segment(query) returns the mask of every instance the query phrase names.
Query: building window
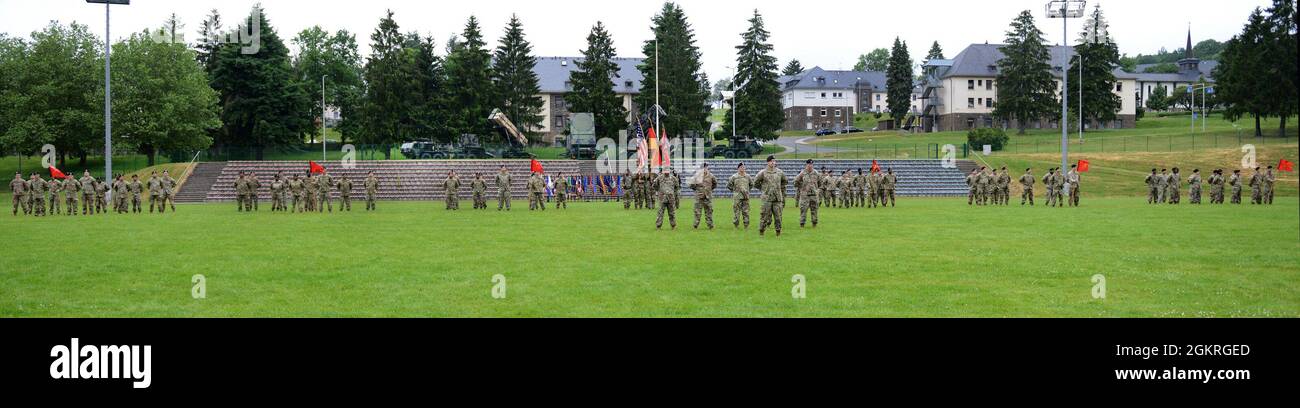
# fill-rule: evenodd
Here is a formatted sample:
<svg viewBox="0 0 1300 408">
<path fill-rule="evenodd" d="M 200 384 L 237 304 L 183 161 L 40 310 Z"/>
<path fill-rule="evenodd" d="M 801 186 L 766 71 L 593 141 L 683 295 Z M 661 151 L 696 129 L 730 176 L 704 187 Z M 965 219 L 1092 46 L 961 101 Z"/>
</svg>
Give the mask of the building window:
<svg viewBox="0 0 1300 408">
<path fill-rule="evenodd" d="M 808 130 L 812 130 L 813 128 L 813 123 L 811 122 L 807 122 L 806 125 L 806 129 Z"/>
<path fill-rule="evenodd" d="M 836 109 L 835 112 L 835 117 L 842 117 L 842 110 L 840 109 Z"/>
<path fill-rule="evenodd" d="M 993 99 L 991 98 L 987 98 L 989 99 L 985 99 L 985 106 L 988 108 L 993 108 L 994 106 Z"/>
<path fill-rule="evenodd" d="M 968 108 L 974 108 L 975 106 L 975 98 L 968 98 Z"/>
<path fill-rule="evenodd" d="M 968 89 L 971 90 L 975 89 L 975 80 L 968 80 Z"/>
<path fill-rule="evenodd" d="M 828 113 L 827 109 L 823 108 L 819 111 L 821 117 L 825 117 L 829 114 Z"/>
<path fill-rule="evenodd" d="M 967 129 L 974 129 L 975 127 L 975 118 L 967 118 L 966 122 Z"/>
<path fill-rule="evenodd" d="M 1121 82 L 1117 82 L 1116 85 L 1116 92 L 1121 92 L 1123 91 L 1123 87 Z"/>
<path fill-rule="evenodd" d="M 812 108 L 808 108 L 807 111 L 807 117 L 812 117 L 813 115 L 813 110 Z"/>
<path fill-rule="evenodd" d="M 827 94 L 824 92 L 820 94 L 821 98 L 823 98 L 823 99 L 827 97 Z"/>
<path fill-rule="evenodd" d="M 993 86 L 993 81 L 991 80 L 989 80 L 985 82 L 986 90 L 992 90 Z"/>
<path fill-rule="evenodd" d="M 565 123 L 566 119 L 564 115 L 556 115 L 553 122 L 554 126 L 557 130 L 565 128 Z"/>
</svg>

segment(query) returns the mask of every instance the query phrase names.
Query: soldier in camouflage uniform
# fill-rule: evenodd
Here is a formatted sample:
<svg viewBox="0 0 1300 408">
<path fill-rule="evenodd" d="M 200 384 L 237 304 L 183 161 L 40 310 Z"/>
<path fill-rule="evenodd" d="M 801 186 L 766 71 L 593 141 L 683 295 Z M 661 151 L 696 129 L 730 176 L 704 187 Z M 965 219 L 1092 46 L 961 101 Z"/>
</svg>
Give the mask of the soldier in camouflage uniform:
<svg viewBox="0 0 1300 408">
<path fill-rule="evenodd" d="M 461 183 L 459 178 L 454 170 L 449 172 L 448 176 L 443 183 L 443 187 L 445 195 L 446 210 L 459 210 L 459 198 L 458 196 Z"/>
<path fill-rule="evenodd" d="M 570 184 L 567 177 L 562 173 L 560 173 L 554 183 L 554 192 L 556 200 L 556 209 L 560 209 L 562 208 L 567 210 L 567 201 Z"/>
<path fill-rule="evenodd" d="M 897 176 L 890 167 L 884 176 L 884 198 L 888 198 L 890 207 L 896 207 L 895 193 L 897 184 Z M 883 206 L 883 197 L 882 199 L 882 208 Z"/>
<path fill-rule="evenodd" d="M 621 199 L 623 202 L 623 206 L 625 210 L 630 210 L 632 207 L 633 203 L 632 203 L 635 192 L 635 185 L 634 178 L 629 170 L 627 170 L 621 180 L 622 194 Z"/>
<path fill-rule="evenodd" d="M 317 190 L 318 186 L 317 175 L 313 174 L 309 174 L 303 181 L 304 212 L 317 212 L 318 197 L 319 198 Z"/>
<path fill-rule="evenodd" d="M 853 205 L 853 184 L 854 176 L 847 170 L 842 172 L 839 182 L 840 192 L 840 203 L 843 208 L 851 208 Z"/>
<path fill-rule="evenodd" d="M 481 173 L 476 173 L 475 179 L 471 181 L 471 188 L 473 205 L 473 209 L 478 210 L 487 208 L 487 204 L 485 196 L 487 188 L 486 182 Z"/>
<path fill-rule="evenodd" d="M 297 213 L 302 212 L 306 204 L 304 198 L 305 183 L 303 181 L 300 175 L 294 175 L 287 183 L 292 199 L 292 212 Z"/>
<path fill-rule="evenodd" d="M 65 201 L 67 209 L 67 215 L 77 215 L 77 200 L 80 193 L 80 184 L 73 176 L 66 176 L 62 183 L 62 190 L 65 195 Z"/>
<path fill-rule="evenodd" d="M 976 203 L 978 192 L 977 180 L 979 175 L 979 169 L 974 169 L 965 177 L 965 181 L 968 186 L 968 206 L 972 206 Z"/>
<path fill-rule="evenodd" d="M 783 210 L 786 198 L 785 193 L 788 180 L 784 172 L 776 166 L 775 156 L 768 156 L 766 168 L 755 177 L 755 187 L 761 191 L 763 203 L 761 207 L 760 224 L 760 236 L 764 235 L 767 228 L 773 226 L 777 236 L 781 236 L 782 226 Z"/>
<path fill-rule="evenodd" d="M 546 206 L 544 197 L 545 187 L 545 181 L 539 172 L 532 172 L 528 180 L 526 185 L 529 201 L 529 207 L 530 211 L 544 211 Z"/>
<path fill-rule="evenodd" d="M 246 204 L 248 201 L 248 184 L 244 173 L 240 172 L 237 176 L 234 182 L 234 187 L 235 191 L 237 212 L 241 212 L 245 211 Z"/>
<path fill-rule="evenodd" d="M 251 203 L 253 211 L 260 211 L 259 206 L 260 199 L 259 194 L 261 186 L 260 181 L 255 172 L 250 172 L 247 178 L 249 193 L 248 197 Z"/>
<path fill-rule="evenodd" d="M 1032 168 L 1027 168 L 1019 181 L 1022 186 L 1022 207 L 1027 203 L 1031 206 L 1034 206 L 1034 186 L 1037 178 L 1032 173 Z"/>
<path fill-rule="evenodd" d="M 366 210 L 371 211 L 376 209 L 376 196 L 380 185 L 379 180 L 373 171 L 368 173 L 367 179 L 364 182 L 364 186 L 366 194 Z"/>
<path fill-rule="evenodd" d="M 1210 186 L 1210 198 L 1211 204 L 1224 204 L 1224 180 L 1221 169 L 1215 169 L 1207 181 Z"/>
<path fill-rule="evenodd" d="M 33 172 L 31 175 L 28 185 L 29 189 L 28 193 L 30 197 L 31 205 L 30 203 L 31 213 L 37 217 L 44 216 L 46 208 L 45 202 L 47 191 L 47 184 L 38 173 Z"/>
<path fill-rule="evenodd" d="M 1240 170 L 1234 170 L 1234 173 L 1229 180 L 1229 184 L 1232 188 L 1232 195 L 1231 204 L 1241 204 L 1242 184 Z"/>
<path fill-rule="evenodd" d="M 1068 196 L 1067 200 L 1070 206 L 1075 207 L 1079 207 L 1080 195 L 1080 188 L 1081 176 L 1077 169 L 1077 165 L 1071 165 L 1071 169 L 1066 177 L 1066 181 L 1068 188 Z"/>
<path fill-rule="evenodd" d="M 1004 166 L 1001 170 L 1001 175 L 999 179 L 999 193 L 1002 201 L 1001 204 L 1008 207 L 1010 200 L 1010 187 L 1012 179 L 1007 168 Z"/>
<path fill-rule="evenodd" d="M 681 190 L 683 185 L 681 176 L 677 172 L 675 168 L 670 168 L 670 172 L 672 177 L 673 185 L 673 194 L 671 194 L 671 200 L 672 198 L 674 208 L 680 209 L 680 196 Z"/>
<path fill-rule="evenodd" d="M 1056 191 L 1056 200 L 1055 202 L 1057 207 L 1064 207 L 1067 205 L 1066 201 L 1064 189 L 1066 185 L 1067 180 L 1063 170 L 1058 168 L 1053 175 L 1053 185 Z"/>
<path fill-rule="evenodd" d="M 1249 181 L 1249 185 L 1251 188 L 1251 204 L 1257 205 L 1263 203 L 1262 197 L 1263 187 L 1263 178 L 1259 167 L 1256 167 L 1253 172 Z"/>
<path fill-rule="evenodd" d="M 160 213 L 162 209 L 161 196 L 162 189 L 161 185 L 161 181 L 156 172 L 151 172 L 151 175 L 146 184 L 150 194 L 149 202 L 151 214 L 155 211 L 156 204 Z"/>
<path fill-rule="evenodd" d="M 662 197 L 659 201 L 658 215 L 656 221 L 656 229 L 661 229 L 663 224 L 664 214 L 668 213 L 671 228 L 675 230 L 676 226 L 676 220 L 675 218 L 676 208 L 671 197 L 675 194 L 676 184 L 675 176 L 671 175 L 670 169 L 666 167 L 662 169 L 662 173 L 653 183 L 656 187 L 658 194 Z"/>
<path fill-rule="evenodd" d="M 866 195 L 865 191 L 867 183 L 866 176 L 861 168 L 857 168 L 857 175 L 853 177 L 854 205 L 858 207 L 866 207 Z"/>
<path fill-rule="evenodd" d="M 91 176 L 88 170 L 83 172 L 83 176 L 79 181 L 79 191 L 81 192 L 82 208 L 82 215 L 94 214 L 94 204 L 95 184 L 96 180 Z"/>
<path fill-rule="evenodd" d="M 144 191 L 144 186 L 139 179 L 138 175 L 133 174 L 131 181 L 127 184 L 128 190 L 131 195 L 130 201 L 131 205 L 131 213 L 142 213 L 141 196 Z"/>
<path fill-rule="evenodd" d="M 1169 204 L 1177 205 L 1181 203 L 1181 183 L 1180 168 L 1173 168 L 1172 173 L 1169 177 L 1166 185 L 1167 191 L 1166 195 Z"/>
<path fill-rule="evenodd" d="M 1197 205 L 1202 204 L 1201 200 L 1202 190 L 1201 185 L 1202 181 L 1199 169 L 1194 169 L 1192 176 L 1188 177 L 1189 189 L 1189 200 L 1190 204 Z"/>
<path fill-rule="evenodd" d="M 161 182 L 162 186 L 162 194 L 163 203 L 167 205 L 173 213 L 176 211 L 173 200 L 174 198 L 175 188 L 177 187 L 177 183 L 175 179 L 171 177 L 168 171 L 164 170 L 162 174 Z"/>
<path fill-rule="evenodd" d="M 819 200 L 824 197 L 819 190 L 824 179 L 821 174 L 813 168 L 813 161 L 810 159 L 806 161 L 805 167 L 801 173 L 794 178 L 794 185 L 799 194 L 800 220 L 800 228 L 806 226 L 808 219 L 808 212 L 812 213 L 811 221 L 814 228 L 818 225 L 819 221 L 818 213 L 818 209 L 820 205 Z"/>
<path fill-rule="evenodd" d="M 737 171 L 728 180 L 727 189 L 733 193 L 733 226 L 738 229 L 743 219 L 744 226 L 748 230 L 750 223 L 749 213 L 750 211 L 750 196 L 754 180 L 746 173 L 744 163 L 740 163 L 737 167 Z"/>
<path fill-rule="evenodd" d="M 1059 189 L 1055 185 L 1055 175 L 1056 169 L 1052 167 L 1045 175 L 1041 181 L 1044 185 L 1046 190 L 1046 203 L 1047 207 L 1051 207 L 1055 206 Z"/>
<path fill-rule="evenodd" d="M 981 206 L 988 205 L 990 198 L 989 196 L 991 191 L 990 184 L 992 183 L 993 177 L 985 167 L 981 167 L 980 172 L 975 176 L 976 198 L 976 203 Z"/>
<path fill-rule="evenodd" d="M 24 213 L 27 213 L 27 182 L 22 177 L 22 172 L 13 172 L 13 181 L 9 181 L 9 191 L 13 193 L 13 216 L 17 218 L 19 210 Z"/>
<path fill-rule="evenodd" d="M 1144 182 L 1148 189 L 1148 204 L 1157 204 L 1159 197 L 1158 184 L 1157 177 L 1158 179 L 1157 169 L 1152 168 L 1150 176 L 1149 174 L 1144 180 Z"/>
<path fill-rule="evenodd" d="M 707 163 L 703 163 L 700 172 L 697 176 L 692 178 L 690 186 L 695 194 L 694 217 L 694 224 L 693 228 L 698 229 L 701 221 L 701 215 L 703 214 L 707 225 L 710 230 L 714 229 L 713 214 L 713 207 L 712 200 L 713 192 L 717 185 L 717 178 L 709 171 Z"/>
<path fill-rule="evenodd" d="M 124 214 L 129 212 L 128 199 L 129 189 L 128 184 L 120 174 L 116 178 L 113 184 L 113 198 L 115 210 L 120 214 Z"/>
<path fill-rule="evenodd" d="M 1276 176 L 1274 172 L 1273 166 L 1268 166 L 1267 172 L 1262 178 L 1263 191 L 1262 192 L 1263 196 L 1262 197 L 1264 204 L 1272 205 L 1274 201 L 1274 189 L 1276 180 Z"/>
<path fill-rule="evenodd" d="M 509 212 L 511 205 L 512 198 L 511 187 L 511 176 L 507 168 L 503 165 L 496 176 L 495 181 L 498 191 L 498 211 L 504 210 Z"/>
<path fill-rule="evenodd" d="M 270 196 L 272 205 L 271 212 L 278 212 L 282 210 L 283 202 L 283 191 L 285 184 L 281 173 L 277 173 L 270 184 Z"/>
<path fill-rule="evenodd" d="M 1157 204 L 1165 204 L 1167 200 L 1167 186 L 1169 177 L 1167 169 L 1161 169 L 1159 175 L 1156 176 L 1155 181 L 1155 186 L 1157 194 Z"/>
<path fill-rule="evenodd" d="M 104 215 L 108 213 L 109 207 L 106 201 L 107 194 L 110 188 L 109 182 L 106 177 L 106 180 L 95 182 L 95 205 L 97 214 Z"/>
<path fill-rule="evenodd" d="M 342 212 L 346 211 L 351 212 L 351 194 L 353 187 L 352 183 L 347 175 L 343 175 L 337 184 L 340 196 L 340 211 Z M 482 208 L 486 208 L 486 204 L 484 203 Z"/>
<path fill-rule="evenodd" d="M 332 214 L 332 202 L 330 194 L 334 186 L 333 178 L 327 172 L 323 172 L 317 176 L 317 191 L 318 197 L 317 212 L 324 212 L 327 210 Z"/>
<path fill-rule="evenodd" d="M 60 206 L 60 193 L 62 189 L 62 183 L 57 179 L 52 177 L 46 184 L 48 194 L 47 198 L 48 204 L 48 215 L 59 215 L 61 211 Z"/>
<path fill-rule="evenodd" d="M 826 168 L 823 166 L 820 171 L 815 172 L 818 176 L 814 183 L 816 187 L 817 201 L 820 205 L 828 207 L 833 204 L 832 196 L 830 183 L 831 179 L 827 174 Z"/>
</svg>

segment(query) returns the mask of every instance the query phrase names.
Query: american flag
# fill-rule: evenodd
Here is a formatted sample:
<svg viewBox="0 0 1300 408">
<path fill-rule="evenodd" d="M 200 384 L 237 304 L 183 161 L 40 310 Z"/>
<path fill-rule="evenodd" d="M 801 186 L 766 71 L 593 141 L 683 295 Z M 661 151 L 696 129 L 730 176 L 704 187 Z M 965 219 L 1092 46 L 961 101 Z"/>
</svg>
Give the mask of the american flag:
<svg viewBox="0 0 1300 408">
<path fill-rule="evenodd" d="M 637 142 L 637 156 L 638 160 L 637 167 L 637 172 L 643 172 L 647 165 L 649 159 L 648 154 L 648 147 L 646 143 L 646 135 L 642 120 L 639 118 L 635 119 Z"/>
</svg>

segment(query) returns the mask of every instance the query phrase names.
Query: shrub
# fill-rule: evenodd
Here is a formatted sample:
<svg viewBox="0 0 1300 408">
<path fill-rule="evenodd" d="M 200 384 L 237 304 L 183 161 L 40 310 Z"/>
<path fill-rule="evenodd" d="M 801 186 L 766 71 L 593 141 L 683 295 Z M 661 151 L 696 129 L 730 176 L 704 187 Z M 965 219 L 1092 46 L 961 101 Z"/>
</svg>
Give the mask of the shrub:
<svg viewBox="0 0 1300 408">
<path fill-rule="evenodd" d="M 971 148 L 978 150 L 983 148 L 984 145 L 991 145 L 994 151 L 1001 151 L 1007 143 L 1010 140 L 1005 131 L 999 128 L 977 128 L 968 131 L 968 142 Z"/>
</svg>

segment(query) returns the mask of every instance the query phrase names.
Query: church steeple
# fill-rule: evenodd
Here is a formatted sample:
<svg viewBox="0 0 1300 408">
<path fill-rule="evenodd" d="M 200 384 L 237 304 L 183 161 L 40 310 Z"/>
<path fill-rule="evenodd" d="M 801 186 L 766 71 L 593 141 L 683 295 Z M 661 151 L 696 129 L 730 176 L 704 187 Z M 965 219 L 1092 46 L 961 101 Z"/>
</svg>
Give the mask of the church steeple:
<svg viewBox="0 0 1300 408">
<path fill-rule="evenodd" d="M 1193 52 L 1193 47 L 1190 26 L 1189 26 L 1186 45 L 1184 59 L 1190 59 L 1195 58 Z"/>
<path fill-rule="evenodd" d="M 1200 74 L 1199 65 L 1200 60 L 1196 58 L 1193 52 L 1193 46 L 1190 27 L 1190 22 L 1187 37 L 1187 43 L 1184 54 L 1184 58 L 1177 62 L 1180 72 Z"/>
</svg>

